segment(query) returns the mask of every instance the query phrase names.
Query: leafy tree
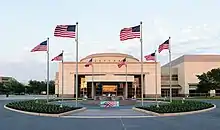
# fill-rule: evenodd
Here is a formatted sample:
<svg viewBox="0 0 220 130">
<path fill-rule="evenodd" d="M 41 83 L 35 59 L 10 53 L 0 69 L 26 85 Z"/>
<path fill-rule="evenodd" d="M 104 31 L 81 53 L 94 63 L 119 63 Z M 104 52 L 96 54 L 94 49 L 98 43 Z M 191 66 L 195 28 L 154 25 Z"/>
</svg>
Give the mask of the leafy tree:
<svg viewBox="0 0 220 130">
<path fill-rule="evenodd" d="M 50 81 L 49 84 L 49 94 L 55 94 L 55 81 Z"/>
<path fill-rule="evenodd" d="M 0 94 L 5 94 L 5 87 L 3 83 L 1 81 L 0 86 Z"/>
<path fill-rule="evenodd" d="M 9 93 L 20 94 L 25 92 L 25 86 L 23 84 L 12 78 L 10 79 L 9 80 L 9 81 L 4 83 L 3 85 L 4 91 L 5 93 Z"/>
<path fill-rule="evenodd" d="M 199 79 L 199 83 L 197 89 L 198 92 L 203 92 L 205 93 L 209 91 L 209 90 L 213 90 L 220 89 L 220 68 L 216 68 L 218 69 L 211 69 L 213 70 L 206 72 L 208 73 L 204 73 L 200 75 L 197 75 L 198 79 Z"/>
<path fill-rule="evenodd" d="M 28 85 L 25 85 L 12 78 L 7 82 L 3 83 L 0 82 L 0 94 L 26 94 L 24 93 L 31 94 L 41 94 L 44 90 L 46 93 L 47 89 L 47 85 L 46 81 L 42 81 L 32 80 L 29 81 Z M 55 92 L 55 83 L 54 81 L 50 81 L 49 84 L 49 94 L 54 94 Z"/>
<path fill-rule="evenodd" d="M 47 89 L 47 85 L 46 81 L 40 81 L 34 80 L 30 80 L 28 85 L 27 92 L 30 93 L 37 94 L 41 94 L 41 92 L 45 91 L 46 93 Z M 55 85 L 54 81 L 50 81 L 49 84 L 49 92 L 50 94 L 54 94 L 55 92 Z"/>
</svg>

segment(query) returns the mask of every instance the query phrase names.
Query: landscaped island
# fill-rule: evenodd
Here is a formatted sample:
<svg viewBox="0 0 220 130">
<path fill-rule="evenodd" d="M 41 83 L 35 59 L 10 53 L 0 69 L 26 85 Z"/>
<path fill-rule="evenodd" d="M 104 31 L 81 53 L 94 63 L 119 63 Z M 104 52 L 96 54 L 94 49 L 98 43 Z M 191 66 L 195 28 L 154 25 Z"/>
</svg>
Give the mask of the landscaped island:
<svg viewBox="0 0 220 130">
<path fill-rule="evenodd" d="M 27 100 L 29 101 L 24 101 L 12 102 L 6 105 L 6 107 L 18 110 L 30 112 L 41 113 L 54 114 L 58 114 L 74 110 L 80 109 L 83 107 L 73 107 L 61 105 L 51 104 L 53 103 L 47 103 L 46 100 Z"/>
<path fill-rule="evenodd" d="M 206 109 L 213 107 L 215 106 L 213 104 L 199 101 L 195 101 L 189 100 L 183 102 L 179 100 L 175 100 L 173 101 L 171 102 L 173 103 L 168 103 L 160 104 L 158 108 L 156 105 L 146 106 L 139 106 L 135 107 L 137 108 L 149 111 L 155 112 L 160 114 L 167 113 L 174 113 L 185 112 L 196 111 Z"/>
</svg>

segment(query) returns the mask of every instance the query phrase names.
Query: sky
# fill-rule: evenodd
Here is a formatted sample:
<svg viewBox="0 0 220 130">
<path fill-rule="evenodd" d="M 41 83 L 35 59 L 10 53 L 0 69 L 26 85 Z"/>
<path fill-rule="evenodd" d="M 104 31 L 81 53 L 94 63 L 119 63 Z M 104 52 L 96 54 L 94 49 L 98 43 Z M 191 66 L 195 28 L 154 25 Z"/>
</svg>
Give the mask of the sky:
<svg viewBox="0 0 220 130">
<path fill-rule="evenodd" d="M 74 24 L 79 21 L 79 59 L 94 53 L 114 52 L 119 53 L 129 53 L 140 60 L 140 43 L 138 39 L 135 39 L 122 42 L 119 39 L 119 33 L 122 28 L 136 26 L 143 22 L 143 51 L 144 55 L 154 52 L 155 49 L 170 36 L 170 40 L 172 55 L 172 60 L 186 54 L 220 54 L 220 19 L 219 14 L 220 10 L 219 6 L 220 2 L 219 0 L 135 0 L 112 0 L 110 1 L 98 0 L 21 0 L 17 1 L 13 0 L 0 0 L 0 14 L 1 18 L 0 23 L 1 49 L 0 62 L 0 76 L 11 76 L 22 82 L 26 82 L 31 79 L 38 80 L 46 80 L 46 52 L 39 52 L 31 53 L 30 50 L 48 37 L 50 38 L 50 59 L 57 55 L 64 49 L 64 61 L 75 61 L 75 44 L 74 39 L 53 37 L 55 26 L 61 24 Z M 50 78 L 52 81 L 55 77 L 55 73 L 58 69 L 58 62 L 50 62 Z M 158 55 L 158 59 L 162 65 L 168 62 L 168 52 L 165 51 Z"/>
</svg>

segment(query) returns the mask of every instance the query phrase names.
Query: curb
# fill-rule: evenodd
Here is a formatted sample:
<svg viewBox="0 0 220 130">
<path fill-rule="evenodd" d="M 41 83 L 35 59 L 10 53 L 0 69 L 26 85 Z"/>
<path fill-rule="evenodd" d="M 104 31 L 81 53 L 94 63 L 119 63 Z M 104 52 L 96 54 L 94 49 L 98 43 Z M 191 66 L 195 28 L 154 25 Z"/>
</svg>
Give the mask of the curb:
<svg viewBox="0 0 220 130">
<path fill-rule="evenodd" d="M 147 101 L 147 100 L 142 102 L 151 103 L 157 102 L 155 101 L 148 100 L 149 101 Z M 158 101 L 158 103 L 169 103 L 171 102 L 165 101 Z M 138 101 L 136 102 L 140 102 L 142 101 Z"/>
<path fill-rule="evenodd" d="M 154 112 L 141 109 L 135 107 L 131 108 L 135 111 L 142 112 L 143 113 L 150 114 L 156 116 L 177 116 L 184 115 L 193 114 L 205 112 L 210 111 L 216 108 L 216 106 L 217 105 L 213 104 L 214 106 L 210 108 L 201 110 L 186 112 L 172 113 L 164 113 L 162 114 Z"/>
<path fill-rule="evenodd" d="M 68 118 L 83 119 L 117 119 L 122 118 L 120 119 L 124 118 L 125 120 L 125 118 L 132 119 L 139 118 L 137 119 L 143 118 L 147 118 L 154 117 L 156 116 L 137 116 L 133 115 L 135 116 L 64 116 L 60 118 Z"/>
<path fill-rule="evenodd" d="M 145 110 L 134 107 L 132 108 L 134 111 L 141 112 L 147 114 L 153 115 L 156 116 L 160 116 L 160 114 L 155 112 Z"/>
<path fill-rule="evenodd" d="M 8 110 L 11 110 L 12 111 L 21 113 L 30 115 L 39 116 L 55 117 L 59 117 L 72 114 L 73 113 L 81 112 L 86 110 L 86 108 L 84 107 L 80 109 L 70 111 L 58 114 L 52 114 L 40 113 L 30 112 L 19 110 L 15 110 L 17 109 L 10 108 L 5 105 L 4 104 L 4 108 Z"/>
</svg>

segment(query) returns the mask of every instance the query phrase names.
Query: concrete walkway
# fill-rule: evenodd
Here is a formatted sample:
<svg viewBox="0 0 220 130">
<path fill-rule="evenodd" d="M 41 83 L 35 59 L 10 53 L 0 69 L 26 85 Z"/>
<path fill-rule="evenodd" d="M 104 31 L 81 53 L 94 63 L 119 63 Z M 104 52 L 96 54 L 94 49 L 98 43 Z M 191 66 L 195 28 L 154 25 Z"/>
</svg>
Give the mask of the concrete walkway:
<svg viewBox="0 0 220 130">
<path fill-rule="evenodd" d="M 134 111 L 131 109 L 87 109 L 86 111 L 78 113 L 72 114 L 72 116 L 147 116 L 147 114 Z"/>
</svg>

